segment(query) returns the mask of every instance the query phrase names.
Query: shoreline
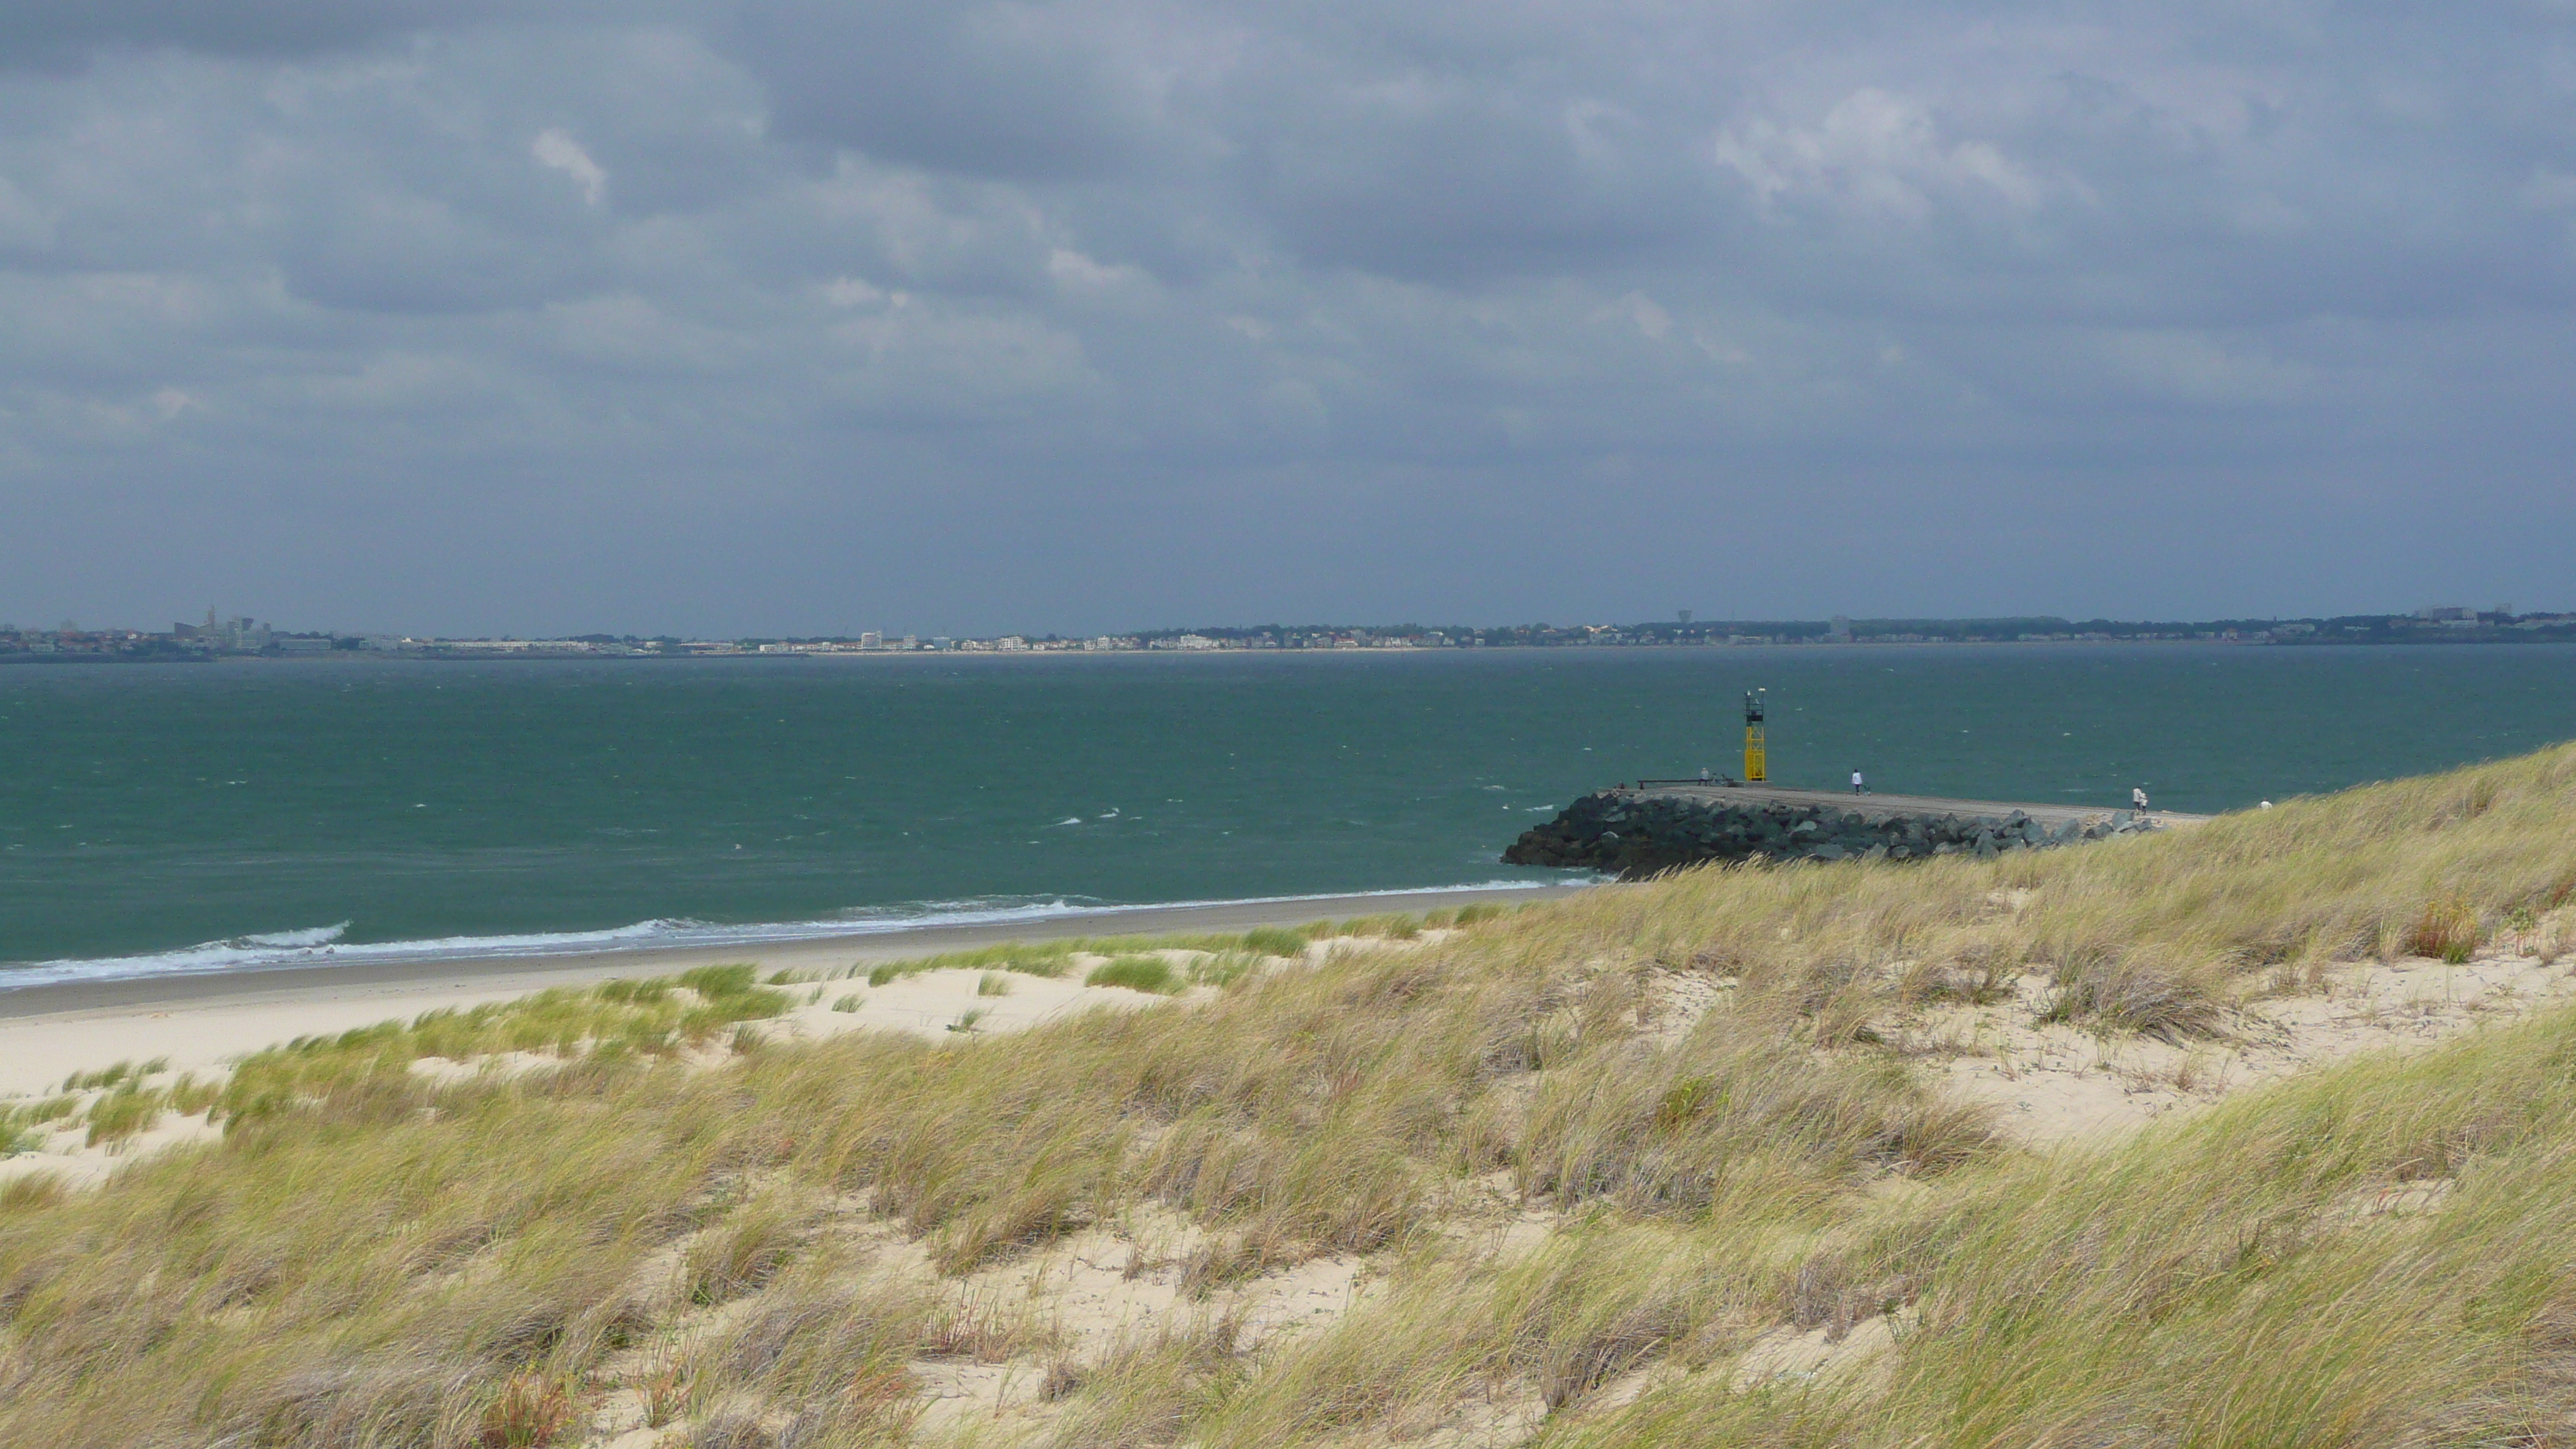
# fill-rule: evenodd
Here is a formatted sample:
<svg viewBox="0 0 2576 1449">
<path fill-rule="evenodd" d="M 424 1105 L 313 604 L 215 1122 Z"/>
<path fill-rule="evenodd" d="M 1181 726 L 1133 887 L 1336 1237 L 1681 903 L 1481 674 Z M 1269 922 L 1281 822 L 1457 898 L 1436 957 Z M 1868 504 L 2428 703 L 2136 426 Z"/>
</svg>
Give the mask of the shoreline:
<svg viewBox="0 0 2576 1449">
<path fill-rule="evenodd" d="M 762 653 L 756 650 L 628 655 L 578 651 L 504 650 L 439 653 L 424 651 L 345 651 L 308 655 L 128 655 L 0 652 L 0 665 L 31 665 L 204 663 L 243 666 L 365 664 L 444 664 L 502 662 L 593 662 L 626 664 L 681 661 L 913 659 L 917 660 L 1245 656 L 1300 657 L 1485 654 L 1546 650 L 1740 652 L 1857 648 L 2053 647 L 2097 645 L 2333 648 L 2479 644 L 2562 644 L 2574 641 L 2550 635 L 2524 639 L 2477 636 L 2464 638 L 2376 639 L 2299 638 L 2180 639 L 2115 637 L 2100 639 L 1802 639 L 1740 644 L 1711 642 L 1632 642 L 1613 645 L 1552 644 L 1306 646 L 1191 650 L 1035 648 L 1019 650 L 981 649 L 850 650 Z"/>
<path fill-rule="evenodd" d="M 468 1008 L 552 988 L 583 987 L 614 978 L 669 975 L 703 965 L 751 962 L 762 971 L 822 972 L 1015 942 L 1088 937 L 1220 932 L 1467 905 L 1555 900 L 1596 886 L 1574 884 L 1511 888 L 1425 890 L 1217 904 L 1137 907 L 1030 921 L 976 923 L 764 942 L 623 948 L 573 954 L 393 959 L 43 983 L 0 991 L 0 1095 L 33 1093 L 69 1074 L 119 1061 L 168 1057 L 172 1071 L 204 1071 L 232 1057 L 302 1036 L 335 1033 L 440 1008 Z"/>
<path fill-rule="evenodd" d="M 1016 904 L 944 903 L 944 909 L 874 919 L 778 921 L 733 924 L 652 920 L 616 928 L 353 943 L 339 939 L 343 926 L 258 934 L 141 954 L 0 962 L 0 1019 L 16 1014 L 5 1008 L 11 998 L 44 988 L 199 978 L 241 979 L 260 974 L 395 967 L 408 970 L 507 961 L 581 961 L 610 956 L 691 954 L 738 961 L 742 953 L 808 945 L 922 938 L 927 932 L 1000 931 L 992 940 L 1056 939 L 1081 933 L 1085 920 L 1115 923 L 1148 914 L 1239 909 L 1293 913 L 1314 905 L 1335 916 L 1376 914 L 1361 907 L 1374 900 L 1400 901 L 1402 910 L 1433 910 L 1441 898 L 1465 901 L 1502 900 L 1584 882 L 1557 871 L 1553 878 L 1497 879 L 1471 884 L 1103 905 L 1029 897 Z M 1291 917 L 1266 915 L 1254 924 L 1274 924 Z"/>
</svg>

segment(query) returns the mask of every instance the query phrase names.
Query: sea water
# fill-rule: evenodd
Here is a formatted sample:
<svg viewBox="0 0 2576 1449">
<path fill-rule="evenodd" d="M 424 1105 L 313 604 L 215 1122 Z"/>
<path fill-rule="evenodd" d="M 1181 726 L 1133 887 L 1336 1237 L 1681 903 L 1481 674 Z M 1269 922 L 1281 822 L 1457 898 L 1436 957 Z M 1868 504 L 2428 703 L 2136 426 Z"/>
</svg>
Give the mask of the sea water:
<svg viewBox="0 0 2576 1449">
<path fill-rule="evenodd" d="M 1626 780 L 1739 769 L 1743 691 L 1767 688 L 1772 780 L 1832 788 L 1860 769 L 1878 791 L 2118 806 L 2134 785 L 2171 810 L 2216 811 L 2511 754 L 2576 734 L 2576 648 L 2543 645 L 2301 648 L 2200 645 L 2035 645 L 799 658 L 465 663 L 352 659 L 0 668 L 0 982 L 433 952 L 469 954 L 879 930 L 924 921 L 1031 918 L 1104 906 L 1477 885 L 1558 877 L 1496 863 L 1511 839 L 1583 791 Z"/>
</svg>

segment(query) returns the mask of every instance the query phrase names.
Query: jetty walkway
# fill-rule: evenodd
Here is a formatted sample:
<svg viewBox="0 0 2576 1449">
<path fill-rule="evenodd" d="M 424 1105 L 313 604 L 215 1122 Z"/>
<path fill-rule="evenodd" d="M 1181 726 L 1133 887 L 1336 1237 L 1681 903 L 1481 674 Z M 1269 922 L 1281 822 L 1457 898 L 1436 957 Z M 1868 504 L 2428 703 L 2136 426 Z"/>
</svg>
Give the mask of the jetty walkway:
<svg viewBox="0 0 2576 1449">
<path fill-rule="evenodd" d="M 1592 793 L 1571 804 L 1553 820 L 1524 833 L 1501 857 L 1508 864 L 1604 869 L 1632 879 L 1704 861 L 1885 859 L 1904 860 L 1965 853 L 1983 857 L 2201 824 L 2206 816 L 2081 804 L 1995 802 L 1906 795 L 1865 794 L 1719 782 L 1647 781 Z"/>
<path fill-rule="evenodd" d="M 1899 815 L 1982 817 L 2004 818 L 2016 813 L 2048 825 L 2106 821 L 2115 814 L 2131 814 L 2125 806 L 1982 801 L 1940 797 L 1784 788 L 1765 784 L 1680 781 L 1645 781 L 1634 787 L 1621 787 L 1623 793 L 1633 797 L 1662 796 L 1725 802 L 1732 804 L 1778 805 L 1856 812 L 1872 822 Z M 2208 816 L 2150 809 L 2147 817 L 2160 826 L 2189 826 L 2207 821 Z"/>
</svg>

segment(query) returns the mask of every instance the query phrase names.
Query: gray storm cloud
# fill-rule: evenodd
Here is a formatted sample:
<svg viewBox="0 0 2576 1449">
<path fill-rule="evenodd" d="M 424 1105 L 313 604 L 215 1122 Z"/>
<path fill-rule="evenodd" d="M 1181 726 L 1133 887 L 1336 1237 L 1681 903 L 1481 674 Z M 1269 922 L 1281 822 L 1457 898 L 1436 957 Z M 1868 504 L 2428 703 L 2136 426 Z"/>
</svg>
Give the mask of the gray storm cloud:
<svg viewBox="0 0 2576 1449">
<path fill-rule="evenodd" d="M 2063 612 L 2202 615 L 2568 598 L 2571 247 L 2576 237 L 2576 53 L 2555 7 L 1896 5 L 917 3 L 126 3 L 12 7 L 0 40 L 0 618 L 155 621 L 220 603 L 294 624 L 448 630 L 1069 630 L 1250 618 L 1500 620 L 1742 614 Z"/>
</svg>

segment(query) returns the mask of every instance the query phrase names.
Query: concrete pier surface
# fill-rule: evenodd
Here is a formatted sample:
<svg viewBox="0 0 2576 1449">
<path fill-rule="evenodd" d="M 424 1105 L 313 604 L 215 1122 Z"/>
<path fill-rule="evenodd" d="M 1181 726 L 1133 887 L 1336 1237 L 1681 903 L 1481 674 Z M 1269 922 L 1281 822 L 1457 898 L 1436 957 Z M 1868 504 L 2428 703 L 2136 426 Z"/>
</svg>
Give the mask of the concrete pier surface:
<svg viewBox="0 0 2576 1449">
<path fill-rule="evenodd" d="M 1847 791 L 1798 789 L 1759 784 L 1647 781 L 1612 792 L 1639 798 L 1663 796 L 1758 808 L 1769 805 L 1860 813 L 1865 820 L 1876 823 L 1898 816 L 2005 818 L 2017 812 L 2048 827 L 2107 821 L 2116 813 L 2131 813 L 2126 803 L 2102 805 L 2002 802 L 1895 794 L 1854 794 Z M 2152 809 L 2145 813 L 2155 826 L 2166 827 L 2196 826 L 2212 817 Z"/>
</svg>

